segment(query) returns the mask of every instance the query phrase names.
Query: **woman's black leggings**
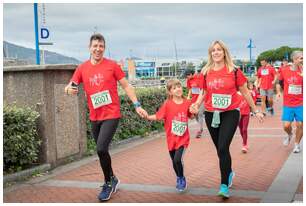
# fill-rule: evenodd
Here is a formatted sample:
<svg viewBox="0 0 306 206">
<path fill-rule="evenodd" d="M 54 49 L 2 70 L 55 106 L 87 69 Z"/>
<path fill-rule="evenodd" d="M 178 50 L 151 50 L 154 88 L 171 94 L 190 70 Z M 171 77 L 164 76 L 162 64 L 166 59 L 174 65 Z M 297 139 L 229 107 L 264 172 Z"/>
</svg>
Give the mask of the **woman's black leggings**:
<svg viewBox="0 0 306 206">
<path fill-rule="evenodd" d="M 184 151 L 185 150 L 183 146 L 182 146 L 176 150 L 169 151 L 169 153 L 171 157 L 173 165 L 173 167 L 177 176 L 178 177 L 182 177 L 184 176 L 183 169 L 183 163 L 182 158 Z"/>
<path fill-rule="evenodd" d="M 97 147 L 97 153 L 99 157 L 100 163 L 102 169 L 104 174 L 105 182 L 109 182 L 112 175 L 113 177 L 113 172 L 111 164 L 111 158 L 109 152 L 109 144 L 110 144 L 113 137 L 118 126 L 119 121 L 119 117 L 118 119 L 111 119 L 100 121 L 91 121 L 92 127 L 92 135 L 96 143 Z"/>
<path fill-rule="evenodd" d="M 240 112 L 237 110 L 229 110 L 231 111 L 221 112 L 220 115 L 220 124 L 218 128 L 215 128 L 211 127 L 211 124 L 213 116 L 213 112 L 209 112 L 205 111 L 205 121 L 210 134 L 214 144 L 216 148 L 219 159 L 219 164 L 221 176 L 221 184 L 225 184 L 228 185 L 228 179 L 229 175 L 232 170 L 231 165 L 231 158 L 229 148 L 233 137 L 237 128 L 239 121 L 240 116 Z"/>
</svg>

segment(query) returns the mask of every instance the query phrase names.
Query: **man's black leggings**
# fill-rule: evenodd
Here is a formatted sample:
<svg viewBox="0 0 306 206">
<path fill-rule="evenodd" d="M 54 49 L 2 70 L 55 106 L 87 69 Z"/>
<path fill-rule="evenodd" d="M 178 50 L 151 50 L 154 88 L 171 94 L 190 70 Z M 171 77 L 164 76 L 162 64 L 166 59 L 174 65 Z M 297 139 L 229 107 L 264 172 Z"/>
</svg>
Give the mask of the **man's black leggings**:
<svg viewBox="0 0 306 206">
<path fill-rule="evenodd" d="M 231 158 L 229 148 L 233 137 L 237 128 L 239 121 L 240 116 L 240 112 L 237 110 L 229 110 L 231 111 L 221 112 L 220 115 L 220 124 L 218 128 L 215 128 L 211 127 L 211 124 L 213 116 L 213 112 L 209 112 L 205 111 L 205 121 L 210 134 L 214 144 L 217 150 L 217 152 L 219 159 L 219 164 L 221 175 L 221 184 L 225 184 L 228 185 L 228 179 L 229 175 L 232 170 L 231 165 Z"/>
<path fill-rule="evenodd" d="M 112 175 L 113 177 L 113 172 L 111 164 L 111 158 L 109 152 L 109 146 L 117 128 L 118 127 L 119 119 L 107 119 L 109 120 L 97 121 L 91 121 L 92 127 L 92 135 L 96 143 L 97 147 L 97 153 L 99 157 L 100 163 L 102 169 L 104 174 L 105 182 L 109 182 Z"/>
<path fill-rule="evenodd" d="M 185 150 L 183 146 L 182 146 L 176 150 L 169 151 L 170 156 L 171 156 L 173 167 L 177 176 L 178 177 L 182 177 L 184 176 L 183 169 L 183 163 L 182 158 L 184 151 Z"/>
</svg>

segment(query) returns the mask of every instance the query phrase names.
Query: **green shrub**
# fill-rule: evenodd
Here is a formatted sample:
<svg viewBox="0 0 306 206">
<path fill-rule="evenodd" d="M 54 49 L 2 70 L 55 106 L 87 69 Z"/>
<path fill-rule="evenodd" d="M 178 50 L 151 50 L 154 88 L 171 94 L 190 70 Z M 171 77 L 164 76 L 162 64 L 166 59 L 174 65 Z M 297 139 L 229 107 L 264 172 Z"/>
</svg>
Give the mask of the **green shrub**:
<svg viewBox="0 0 306 206">
<path fill-rule="evenodd" d="M 36 162 L 37 162 L 41 141 L 38 136 L 37 129 L 37 120 L 39 116 L 39 113 L 28 108 L 19 108 L 14 105 L 10 106 L 4 106 L 4 117 L 3 115 L 4 123 L 3 147 L 4 151 L 3 155 L 4 161 L 4 170 L 9 172 L 14 171 L 18 171 Z"/>
<path fill-rule="evenodd" d="M 138 135 L 143 136 L 154 130 L 163 130 L 163 122 L 157 121 L 149 121 L 141 118 L 136 112 L 132 103 L 124 92 L 118 92 L 120 93 L 119 97 L 121 106 L 121 118 L 117 129 L 112 142 L 117 142 L 121 140 L 126 139 Z M 166 90 L 163 88 L 136 88 L 136 94 L 138 99 L 141 103 L 143 108 L 150 114 L 155 114 L 157 110 L 162 104 L 166 98 Z M 95 150 L 95 144 L 93 139 L 91 136 L 91 125 L 88 117 L 89 115 L 87 110 L 87 135 L 88 139 L 87 144 L 87 153 L 92 155 L 92 151 Z"/>
</svg>

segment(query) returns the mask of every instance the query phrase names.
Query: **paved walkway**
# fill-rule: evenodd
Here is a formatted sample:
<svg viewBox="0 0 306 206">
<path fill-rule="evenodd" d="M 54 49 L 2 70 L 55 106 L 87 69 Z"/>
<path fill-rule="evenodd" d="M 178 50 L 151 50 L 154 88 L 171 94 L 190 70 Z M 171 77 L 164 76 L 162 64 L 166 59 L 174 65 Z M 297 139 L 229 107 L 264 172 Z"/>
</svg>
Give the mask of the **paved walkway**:
<svg viewBox="0 0 306 206">
<path fill-rule="evenodd" d="M 256 202 L 299 202 L 303 201 L 302 159 L 303 153 L 292 154 L 293 142 L 285 148 L 282 144 L 282 138 L 285 134 L 282 129 L 282 125 L 280 121 L 280 108 L 279 103 L 276 107 L 276 116 L 268 116 L 262 125 L 252 116 L 249 127 L 249 140 L 250 150 L 246 155 L 241 152 L 242 141 L 238 129 L 231 145 L 232 165 L 236 173 L 230 199 L 224 200 L 216 195 L 220 181 L 218 161 L 216 151 L 206 129 L 204 133 L 204 138 L 198 139 L 192 138 L 190 146 L 184 156 L 185 175 L 188 182 L 188 190 L 184 193 L 178 194 L 175 189 L 176 178 L 172 168 L 166 145 L 166 141 L 162 133 L 121 146 L 111 151 L 114 172 L 121 182 L 118 192 L 114 194 L 109 202 L 136 202 L 140 203 L 145 202 L 151 203 L 168 202 L 245 202 L 249 203 Z M 93 156 L 55 169 L 42 177 L 38 177 L 4 189 L 3 202 L 75 202 L 98 203 L 97 196 L 103 183 L 103 178 L 97 156 Z M 191 137 L 195 136 L 197 126 L 195 121 L 190 121 Z"/>
</svg>

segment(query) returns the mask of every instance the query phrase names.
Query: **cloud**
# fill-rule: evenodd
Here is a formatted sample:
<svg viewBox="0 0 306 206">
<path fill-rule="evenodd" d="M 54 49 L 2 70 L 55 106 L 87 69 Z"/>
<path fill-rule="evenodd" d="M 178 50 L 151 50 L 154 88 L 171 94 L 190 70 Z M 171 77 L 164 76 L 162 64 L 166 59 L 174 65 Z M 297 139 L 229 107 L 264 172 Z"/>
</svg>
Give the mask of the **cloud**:
<svg viewBox="0 0 306 206">
<path fill-rule="evenodd" d="M 96 4 L 70 4 L 46 3 L 46 24 L 51 33 L 50 40 L 55 44 L 47 49 L 83 60 L 88 58 L 88 43 L 90 35 L 96 30 L 104 35 L 106 39 L 108 50 L 112 57 L 118 59 L 126 57 L 131 54 L 142 57 L 163 57 L 174 58 L 174 42 L 176 43 L 177 51 L 179 58 L 199 58 L 207 55 L 207 49 L 212 40 L 221 39 L 229 46 L 234 56 L 246 59 L 249 55 L 246 47 L 251 37 L 257 47 L 253 50 L 255 55 L 265 50 L 285 45 L 296 47 L 302 47 L 303 13 L 303 4 L 198 4 Z M 33 4 L 12 4 L 5 3 L 3 9 L 4 40 L 34 48 Z"/>
</svg>

